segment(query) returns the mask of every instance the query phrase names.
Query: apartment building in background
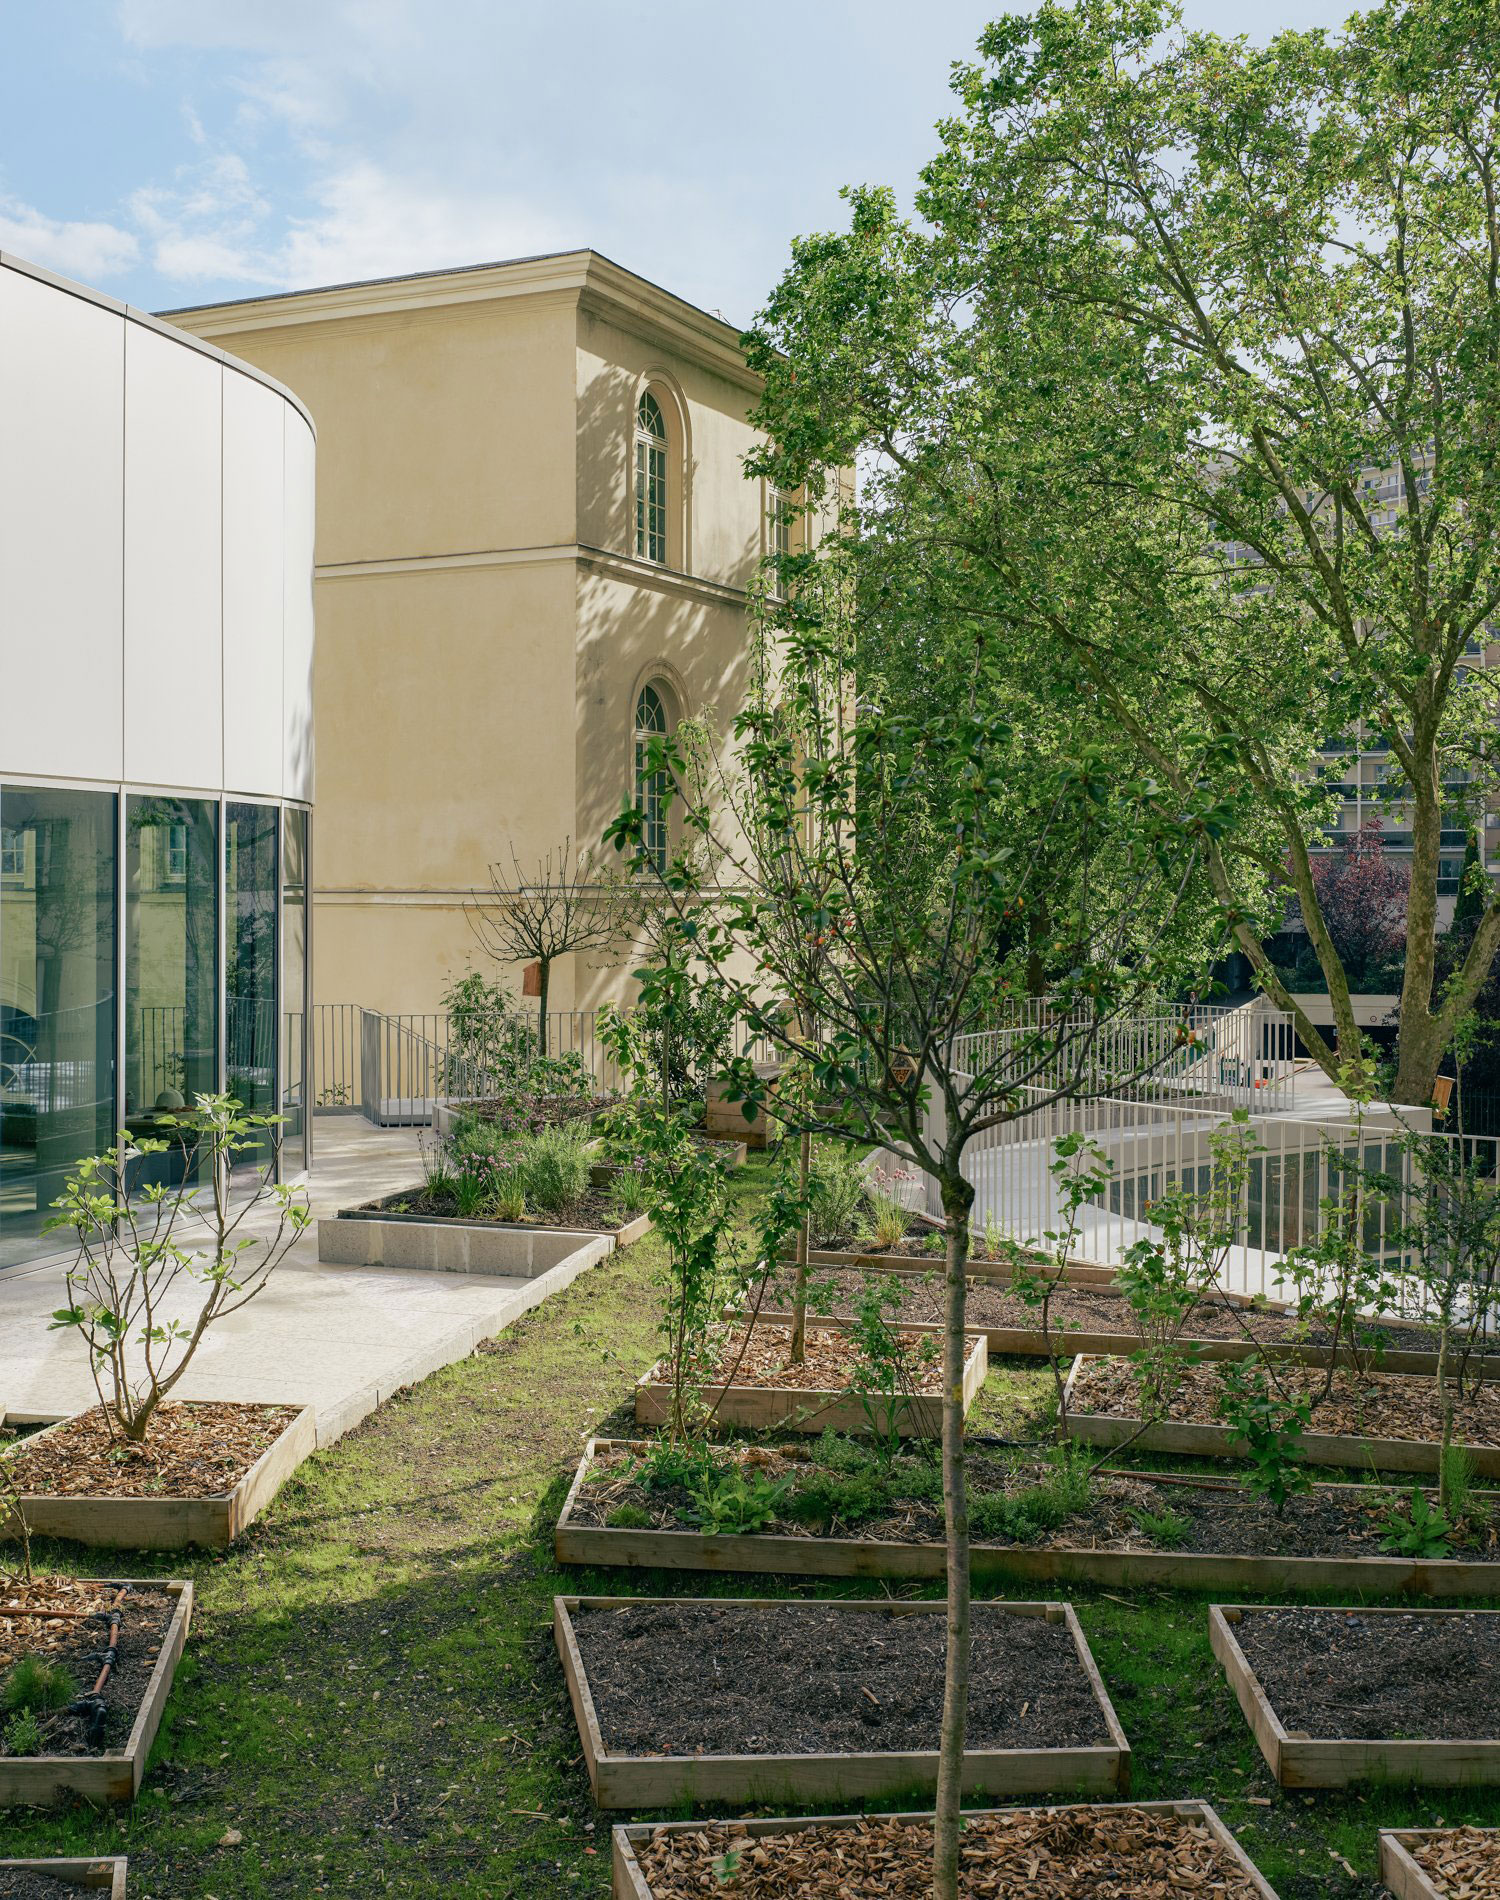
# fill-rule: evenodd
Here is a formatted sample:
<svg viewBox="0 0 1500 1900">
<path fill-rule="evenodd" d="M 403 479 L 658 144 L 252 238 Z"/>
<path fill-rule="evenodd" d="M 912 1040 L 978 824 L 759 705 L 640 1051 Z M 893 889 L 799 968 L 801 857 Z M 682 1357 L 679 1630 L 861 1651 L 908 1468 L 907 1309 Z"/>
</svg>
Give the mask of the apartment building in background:
<svg viewBox="0 0 1500 1900">
<path fill-rule="evenodd" d="M 394 1012 L 437 1009 L 448 980 L 481 957 L 463 906 L 492 861 L 529 867 L 564 840 L 596 848 L 608 821 L 632 795 L 646 806 L 648 837 L 665 850 L 658 791 L 639 772 L 643 735 L 707 713 L 727 735 L 746 688 L 750 591 L 768 539 L 785 529 L 775 498 L 743 473 L 759 382 L 746 366 L 735 328 L 588 250 L 175 311 L 171 320 L 285 383 L 307 406 L 319 429 L 315 696 L 319 736 L 316 1000 Z M 580 957 L 554 974 L 552 1007 L 585 1007 L 628 992 L 627 961 L 600 968 Z"/>
</svg>

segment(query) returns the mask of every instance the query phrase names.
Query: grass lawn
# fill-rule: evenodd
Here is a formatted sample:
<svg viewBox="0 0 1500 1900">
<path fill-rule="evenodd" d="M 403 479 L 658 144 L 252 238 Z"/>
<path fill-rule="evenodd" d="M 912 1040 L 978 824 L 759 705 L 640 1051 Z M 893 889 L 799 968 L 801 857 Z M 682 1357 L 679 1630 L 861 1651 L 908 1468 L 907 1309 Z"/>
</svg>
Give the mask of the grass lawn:
<svg viewBox="0 0 1500 1900">
<path fill-rule="evenodd" d="M 660 1243 L 651 1237 L 599 1267 L 475 1355 L 399 1397 L 305 1466 L 242 1545 L 222 1555 L 152 1559 L 40 1546 L 41 1564 L 97 1574 L 190 1575 L 199 1591 L 194 1628 L 141 1796 L 132 1810 L 0 1812 L 0 1854 L 129 1852 L 132 1900 L 230 1900 L 323 1893 L 531 1900 L 609 1894 L 608 1820 L 594 1814 L 549 1625 L 554 1592 L 811 1595 L 796 1581 L 556 1569 L 551 1529 L 588 1430 L 623 1421 L 632 1379 L 654 1358 Z M 1500 1796 L 1370 1790 L 1353 1796 L 1281 1794 L 1270 1779 L 1209 1650 L 1205 1597 L 1149 1591 L 1132 1597 L 1078 1590 L 1074 1600 L 1134 1751 L 1136 1796 L 1211 1798 L 1285 1900 L 1371 1900 L 1379 1825 L 1500 1824 Z M 978 1428 L 1013 1433 L 1036 1428 L 1051 1398 L 1047 1369 L 1007 1361 L 994 1368 Z M 754 1163 L 736 1179 L 747 1205 L 764 1186 L 765 1165 Z M 881 1587 L 835 1582 L 828 1594 L 881 1595 Z"/>
</svg>

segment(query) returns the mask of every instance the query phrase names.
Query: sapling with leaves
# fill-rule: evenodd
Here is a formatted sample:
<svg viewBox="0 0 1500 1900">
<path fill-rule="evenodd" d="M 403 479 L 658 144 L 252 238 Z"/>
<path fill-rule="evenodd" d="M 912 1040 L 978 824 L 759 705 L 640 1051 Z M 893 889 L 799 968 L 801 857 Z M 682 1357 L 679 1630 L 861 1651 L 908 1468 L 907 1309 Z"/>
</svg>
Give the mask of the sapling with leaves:
<svg viewBox="0 0 1500 1900">
<path fill-rule="evenodd" d="M 229 1094 L 199 1094 L 191 1111 L 156 1117 L 163 1136 L 133 1141 L 124 1131 L 104 1153 L 82 1159 L 67 1179 L 44 1231 L 73 1231 L 79 1254 L 65 1276 L 71 1302 L 53 1314 L 51 1328 L 75 1330 L 85 1343 L 96 1393 L 111 1436 L 135 1445 L 144 1441 L 156 1411 L 182 1378 L 211 1326 L 256 1299 L 309 1222 L 307 1194 L 274 1180 L 280 1116 L 251 1115 Z M 160 1157 L 179 1179 L 172 1183 L 149 1178 Z M 231 1175 L 242 1174 L 231 1194 Z"/>
<path fill-rule="evenodd" d="M 954 629 L 947 649 L 953 688 L 946 706 L 912 719 L 867 680 L 855 691 L 852 626 L 830 618 L 804 625 L 805 589 L 789 626 L 763 639 L 732 756 L 686 758 L 665 735 L 650 742 L 690 836 L 713 835 L 726 875 L 708 886 L 679 857 L 661 868 L 643 844 L 640 811 L 623 811 L 610 832 L 641 875 L 654 876 L 705 981 L 732 998 L 748 1031 L 812 1074 L 807 1102 L 777 1109 L 826 1139 L 902 1148 L 936 1183 L 946 1221 L 942 1476 L 947 1544 L 947 1655 L 934 1890 L 948 1900 L 956 1893 L 958 1816 L 968 1698 L 970 1540 L 962 1405 L 967 1274 L 974 1189 L 964 1158 L 975 1137 L 1140 1078 L 1113 1067 L 1107 1031 L 1159 990 L 1190 975 L 1173 921 L 1197 869 L 1200 829 L 1215 816 L 1116 773 L 1117 760 L 1084 741 L 1065 763 L 1035 750 L 1025 726 L 996 712 L 983 636 Z M 766 1099 L 766 1080 L 742 1059 L 734 1082 L 747 1103 Z M 1039 961 L 1051 998 L 1047 1009 L 1016 1008 Z M 1044 900 L 1050 928 L 1040 943 L 1019 922 Z"/>
</svg>

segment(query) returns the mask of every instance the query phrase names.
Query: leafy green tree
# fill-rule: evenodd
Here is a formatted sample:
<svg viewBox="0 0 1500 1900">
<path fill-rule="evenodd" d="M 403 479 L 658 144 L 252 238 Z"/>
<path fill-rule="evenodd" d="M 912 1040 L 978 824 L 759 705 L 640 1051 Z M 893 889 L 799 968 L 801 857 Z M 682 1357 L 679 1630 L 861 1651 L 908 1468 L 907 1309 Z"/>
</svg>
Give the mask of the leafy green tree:
<svg viewBox="0 0 1500 1900">
<path fill-rule="evenodd" d="M 1462 962 L 1446 985 L 1436 981 L 1437 890 L 1443 829 L 1474 822 L 1500 766 L 1493 686 L 1475 661 L 1500 600 L 1500 458 L 1500 9 L 1494 0 L 1386 0 L 1338 32 L 1283 32 L 1264 47 L 1182 30 L 1170 0 L 1046 0 L 1033 14 L 1002 16 L 955 79 L 957 106 L 916 196 L 921 223 L 903 221 L 886 190 L 852 191 L 849 230 L 804 240 L 750 340 L 773 440 L 760 465 L 784 489 L 818 494 L 818 470 L 866 457 L 859 532 L 887 554 L 882 583 L 893 596 L 921 592 L 928 626 L 984 628 L 1013 655 L 1005 677 L 1049 685 L 1054 719 L 1123 747 L 1180 800 L 1214 786 L 1229 822 L 1205 837 L 1203 873 L 1234 940 L 1330 1076 L 1360 1048 L 1346 970 L 1323 913 L 1313 867 L 1336 809 L 1343 762 L 1319 763 L 1329 741 L 1346 736 L 1389 760 L 1390 818 L 1411 836 L 1410 899 L 1394 1097 L 1426 1103 L 1444 1050 L 1500 949 L 1500 901 L 1490 892 Z M 1332 999 L 1336 1047 L 1294 1005 L 1265 947 L 1284 915 L 1290 884 Z M 952 678 L 940 643 L 930 654 L 935 690 Z"/>
</svg>

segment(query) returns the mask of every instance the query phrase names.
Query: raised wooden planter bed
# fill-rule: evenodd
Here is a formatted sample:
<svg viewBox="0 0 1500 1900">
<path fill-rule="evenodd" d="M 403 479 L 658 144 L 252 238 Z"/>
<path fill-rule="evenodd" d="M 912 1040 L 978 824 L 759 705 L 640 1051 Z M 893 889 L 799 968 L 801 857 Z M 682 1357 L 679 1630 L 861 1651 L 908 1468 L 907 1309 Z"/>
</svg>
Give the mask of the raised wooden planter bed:
<svg viewBox="0 0 1500 1900">
<path fill-rule="evenodd" d="M 1198 1362 L 1222 1362 L 1260 1357 L 1322 1369 L 1335 1362 L 1345 1365 L 1357 1363 L 1347 1348 L 1296 1340 L 1265 1338 L 1256 1341 L 1232 1335 L 1199 1337 L 1183 1333 L 1176 1343 Z M 1074 1281 L 1070 1284 L 1119 1305 L 1119 1325 L 1083 1325 L 1053 1322 L 1049 1351 L 1060 1358 L 1129 1356 L 1142 1349 L 1141 1335 L 1129 1324 L 1126 1300 L 1103 1285 Z M 970 1317 L 966 1329 L 984 1334 L 990 1355 L 1046 1357 L 1050 1343 L 1039 1326 L 1002 1324 Z M 1385 1345 L 1362 1358 L 1373 1358 L 1377 1371 L 1409 1375 L 1435 1376 L 1439 1360 L 1436 1351 Z M 941 1322 L 894 1318 L 904 1332 L 942 1335 Z M 768 1324 L 790 1324 L 791 1315 L 782 1305 L 762 1305 L 758 1318 Z M 895 1277 L 923 1278 L 921 1268 L 876 1267 L 873 1261 L 864 1267 Z M 972 1291 L 984 1284 L 1002 1289 L 1008 1282 L 996 1274 L 970 1275 Z M 827 1327 L 847 1323 L 837 1314 L 808 1314 L 808 1326 Z M 1500 1355 L 1483 1355 L 1482 1363 L 1485 1377 L 1500 1378 Z M 1227 1296 L 1233 1305 L 1245 1311 L 1253 1326 L 1254 1303 L 1238 1296 Z M 1263 1310 L 1280 1316 L 1289 1310 L 1273 1304 Z M 1476 1374 L 1482 1362 L 1477 1354 L 1469 1363 Z M 933 1261 L 941 1282 L 941 1259 Z"/>
<path fill-rule="evenodd" d="M 226 1494 L 204 1497 L 21 1494 L 19 1503 L 30 1532 L 90 1545 L 152 1550 L 174 1550 L 188 1547 L 223 1548 L 234 1542 L 267 1507 L 283 1484 L 316 1448 L 316 1419 L 313 1407 L 302 1407 L 284 1430 Z M 59 1431 L 69 1422 L 63 1419 L 24 1441 L 16 1449 L 33 1449 L 47 1433 Z M 9 1531 L 9 1519 L 0 1508 L 0 1531 Z"/>
<path fill-rule="evenodd" d="M 1289 1788 L 1331 1788 L 1371 1779 L 1432 1785 L 1489 1785 L 1500 1781 L 1500 1739 L 1431 1739 L 1396 1737 L 1318 1737 L 1286 1728 L 1240 1642 L 1238 1633 L 1250 1618 L 1268 1614 L 1299 1614 L 1293 1606 L 1210 1606 L 1210 1642 L 1276 1782 Z M 1375 1621 L 1395 1617 L 1500 1619 L 1500 1612 L 1378 1609 L 1361 1608 L 1352 1614 Z M 1320 1610 L 1310 1613 L 1325 1617 L 1342 1612 Z"/>
<path fill-rule="evenodd" d="M 0 1807 L 49 1805 L 72 1796 L 94 1803 L 131 1801 L 141 1786 L 151 1747 L 161 1721 L 175 1670 L 182 1653 L 192 1614 L 193 1586 L 188 1581 L 152 1579 L 106 1579 L 112 1589 L 125 1585 L 176 1597 L 176 1603 L 124 1749 L 93 1755 L 43 1756 L 30 1757 L 0 1756 Z"/>
<path fill-rule="evenodd" d="M 808 1263 L 809 1267 L 836 1267 L 915 1274 L 945 1270 L 944 1254 L 914 1255 L 852 1251 L 810 1250 Z M 1062 1283 L 1076 1286 L 1109 1287 L 1115 1280 L 1115 1269 L 1094 1263 L 1076 1262 L 1064 1269 Z M 1003 1284 L 1013 1277 L 1004 1265 L 989 1259 L 971 1258 L 966 1268 L 970 1279 L 991 1279 Z M 783 1270 L 795 1270 L 796 1260 L 786 1259 L 778 1263 Z"/>
<path fill-rule="evenodd" d="M 710 1843 L 705 1850 L 717 1857 L 730 1837 L 755 1841 L 768 1836 L 795 1835 L 815 1830 L 847 1832 L 852 1838 L 875 1823 L 930 1823 L 931 1815 L 916 1813 L 751 1819 L 728 1823 L 683 1822 L 616 1826 L 612 1832 L 612 1900 L 658 1900 L 640 1861 L 649 1844 L 660 1837 L 706 1835 Z M 1027 1811 L 1076 1822 L 1092 1814 L 1117 1818 L 1127 1813 L 1182 1817 L 1212 1841 L 1221 1884 L 1226 1876 L 1239 1876 L 1236 1894 L 1254 1895 L 1254 1900 L 1276 1900 L 1275 1894 L 1211 1806 L 1198 1800 L 1131 1804 L 1102 1809 L 1086 1806 L 1038 1810 L 969 1810 L 965 1816 L 970 1823 L 989 1818 L 1004 1819 Z M 1225 1885 L 1203 1889 L 1224 1894 Z M 1015 1887 L 1016 1900 L 1022 1900 L 1024 1888 Z"/>
<path fill-rule="evenodd" d="M 861 1401 L 846 1390 L 823 1390 L 747 1383 L 705 1387 L 702 1401 L 713 1410 L 714 1429 L 785 1430 L 816 1434 L 829 1430 L 860 1434 L 871 1432 L 871 1419 Z M 672 1387 L 663 1375 L 665 1362 L 660 1360 L 638 1381 L 635 1392 L 635 1420 L 640 1425 L 664 1425 L 671 1416 Z M 916 1394 L 899 1400 L 894 1430 L 901 1436 L 940 1436 L 942 1427 L 942 1394 Z M 969 1337 L 962 1389 L 964 1410 L 966 1415 L 982 1387 L 988 1370 L 987 1350 L 982 1334 Z"/>
<path fill-rule="evenodd" d="M 1068 1432 L 1073 1441 L 1107 1447 L 1130 1443 L 1133 1450 L 1175 1455 L 1229 1458 L 1243 1455 L 1245 1445 L 1226 1424 L 1170 1419 L 1139 1431 L 1140 1419 L 1116 1414 L 1097 1414 L 1073 1410 L 1092 1365 L 1098 1363 L 1097 1357 L 1082 1355 L 1075 1358 L 1065 1389 L 1068 1406 Z M 1438 1470 L 1439 1446 L 1433 1441 L 1307 1431 L 1297 1441 L 1297 1457 L 1306 1464 L 1377 1471 L 1429 1474 Z M 1500 1478 L 1500 1446 L 1465 1442 L 1477 1475 Z"/>
<path fill-rule="evenodd" d="M 578 1612 L 613 1612 L 628 1606 L 712 1607 L 714 1611 L 760 1613 L 775 1606 L 767 1599 L 554 1598 L 554 1628 L 595 1802 L 603 1809 L 661 1808 L 685 1802 L 856 1801 L 936 1790 L 937 1750 L 824 1753 L 650 1755 L 610 1753 L 604 1740 L 574 1622 Z M 1010 1603 L 975 1606 L 983 1612 L 1064 1624 L 1110 1740 L 1106 1743 L 1046 1748 L 970 1749 L 965 1756 L 964 1796 L 1008 1797 L 1050 1792 L 1108 1796 L 1129 1791 L 1130 1751 L 1071 1605 L 1059 1603 Z M 855 1617 L 944 1617 L 943 1601 L 881 1604 L 839 1601 L 817 1603 L 818 1610 Z"/>
<path fill-rule="evenodd" d="M 651 1227 L 650 1215 L 642 1214 L 616 1230 L 561 1228 L 529 1223 L 508 1224 L 492 1221 L 352 1209 L 318 1222 L 318 1258 L 323 1264 L 370 1265 L 441 1272 L 536 1278 L 589 1247 L 596 1247 L 598 1259 L 641 1238 Z"/>
<path fill-rule="evenodd" d="M 1092 1584 L 1107 1588 L 1159 1587 L 1270 1595 L 1283 1591 L 1369 1595 L 1408 1593 L 1446 1600 L 1500 1595 L 1500 1565 L 1461 1559 L 1414 1560 L 1402 1557 L 1265 1556 L 1174 1550 L 1123 1551 L 1075 1546 L 1030 1546 L 975 1543 L 971 1548 L 971 1570 L 976 1581 L 1052 1585 Z M 555 1557 L 560 1564 L 697 1571 L 731 1574 L 938 1580 L 944 1576 L 946 1558 L 943 1543 L 768 1534 L 718 1535 L 689 1530 L 614 1527 L 577 1522 L 571 1514 L 595 1453 L 614 1441 L 589 1439 L 553 1534 Z M 1173 1491 L 1163 1488 L 1163 1503 L 1173 1502 Z"/>
<path fill-rule="evenodd" d="M 7 1872 L 30 1873 L 42 1876 L 55 1883 L 60 1890 L 73 1889 L 107 1893 L 109 1900 L 126 1900 L 127 1859 L 121 1856 L 92 1859 L 51 1858 L 47 1859 L 0 1859 L 0 1900 L 6 1891 L 4 1877 Z"/>
<path fill-rule="evenodd" d="M 1395 1900 L 1460 1900 L 1474 1889 L 1466 1884 L 1457 1886 L 1431 1874 L 1418 1862 L 1417 1854 L 1435 1846 L 1468 1847 L 1482 1858 L 1492 1883 L 1500 1883 L 1500 1829 L 1454 1829 L 1380 1831 L 1379 1840 L 1379 1868 L 1381 1881 Z"/>
</svg>

